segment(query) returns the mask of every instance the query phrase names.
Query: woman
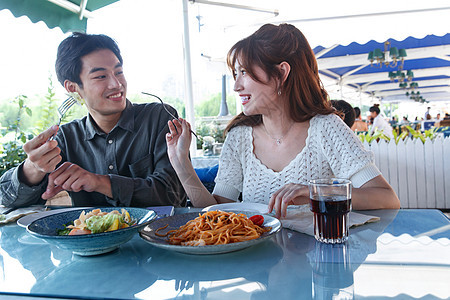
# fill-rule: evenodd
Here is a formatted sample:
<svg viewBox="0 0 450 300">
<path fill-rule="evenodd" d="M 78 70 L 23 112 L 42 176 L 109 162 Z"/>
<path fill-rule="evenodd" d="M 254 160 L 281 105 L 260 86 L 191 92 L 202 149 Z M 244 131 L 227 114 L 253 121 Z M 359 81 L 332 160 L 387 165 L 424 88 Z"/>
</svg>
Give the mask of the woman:
<svg viewBox="0 0 450 300">
<path fill-rule="evenodd" d="M 331 100 L 331 105 L 336 109 L 336 113 L 344 122 L 348 127 L 352 128 L 355 122 L 355 109 L 349 103 L 344 100 Z"/>
<path fill-rule="evenodd" d="M 364 131 L 368 131 L 368 126 L 366 122 L 362 121 L 361 112 L 359 107 L 355 107 L 354 109 L 355 113 L 355 121 L 352 127 L 351 126 L 352 131 L 357 131 L 355 132 Z"/>
<path fill-rule="evenodd" d="M 393 130 L 391 126 L 387 120 L 383 118 L 383 117 L 380 113 L 379 105 L 375 104 L 374 106 L 370 107 L 369 112 L 370 110 L 372 121 L 373 119 L 373 124 L 370 130 L 371 135 L 372 134 L 376 131 L 374 130 L 380 131 L 384 134 L 390 138 L 393 138 Z"/>
<path fill-rule="evenodd" d="M 241 191 L 244 202 L 256 202 L 268 204 L 269 212 L 275 210 L 278 217 L 285 217 L 287 205 L 299 205 L 309 203 L 308 181 L 315 178 L 338 177 L 352 179 L 354 189 L 352 199 L 354 209 L 399 208 L 399 199 L 374 164 L 372 153 L 366 151 L 355 135 L 334 112 L 319 78 L 317 63 L 314 54 L 302 33 L 292 25 L 282 24 L 278 26 L 266 24 L 253 34 L 235 44 L 228 53 L 227 62 L 235 77 L 234 89 L 241 97 L 243 113 L 234 118 L 227 127 L 227 137 L 222 150 L 216 184 L 212 196 L 202 185 L 189 160 L 190 126 L 185 120 L 169 122 L 170 133 L 166 136 L 169 157 L 193 205 L 201 207 L 219 203 L 237 201 Z"/>
</svg>

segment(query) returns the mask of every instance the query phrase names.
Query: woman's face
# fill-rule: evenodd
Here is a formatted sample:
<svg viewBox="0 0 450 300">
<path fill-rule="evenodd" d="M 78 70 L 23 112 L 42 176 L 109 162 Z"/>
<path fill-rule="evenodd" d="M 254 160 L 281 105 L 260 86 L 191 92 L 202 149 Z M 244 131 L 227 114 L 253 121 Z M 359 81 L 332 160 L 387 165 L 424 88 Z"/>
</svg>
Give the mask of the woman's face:
<svg viewBox="0 0 450 300">
<path fill-rule="evenodd" d="M 236 79 L 234 89 L 240 96 L 243 107 L 243 112 L 246 116 L 260 114 L 267 115 L 274 111 L 277 107 L 277 82 L 273 79 L 269 79 L 266 73 L 260 67 L 256 66 L 254 69 L 255 75 L 263 82 L 259 82 L 253 79 L 239 63 L 238 59 L 235 66 L 236 74 Z"/>
</svg>

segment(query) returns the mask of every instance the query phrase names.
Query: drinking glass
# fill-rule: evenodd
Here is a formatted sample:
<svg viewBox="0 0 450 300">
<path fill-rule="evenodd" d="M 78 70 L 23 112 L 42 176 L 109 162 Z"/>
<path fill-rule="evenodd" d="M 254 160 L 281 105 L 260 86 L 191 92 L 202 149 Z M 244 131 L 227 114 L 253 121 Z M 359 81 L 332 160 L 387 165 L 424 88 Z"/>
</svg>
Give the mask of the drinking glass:
<svg viewBox="0 0 450 300">
<path fill-rule="evenodd" d="M 314 215 L 314 235 L 317 240 L 324 243 L 343 243 L 348 239 L 349 215 L 351 208 L 351 194 L 352 190 L 351 181 L 346 179 L 332 178 L 327 179 L 318 179 L 309 181 L 310 201 L 310 208 Z"/>
</svg>

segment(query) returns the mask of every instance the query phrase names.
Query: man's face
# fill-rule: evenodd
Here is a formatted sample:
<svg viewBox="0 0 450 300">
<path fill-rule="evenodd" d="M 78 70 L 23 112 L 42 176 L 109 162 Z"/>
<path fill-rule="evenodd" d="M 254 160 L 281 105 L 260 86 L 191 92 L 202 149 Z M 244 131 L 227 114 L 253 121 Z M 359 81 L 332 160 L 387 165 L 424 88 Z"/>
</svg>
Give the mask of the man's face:
<svg viewBox="0 0 450 300">
<path fill-rule="evenodd" d="M 82 83 L 81 87 L 77 85 L 77 91 L 84 100 L 89 112 L 94 119 L 101 116 L 120 115 L 126 106 L 126 93 L 127 83 L 123 71 L 122 65 L 113 52 L 107 49 L 101 49 L 93 52 L 81 58 L 82 64 L 82 69 L 80 74 L 80 78 Z"/>
</svg>

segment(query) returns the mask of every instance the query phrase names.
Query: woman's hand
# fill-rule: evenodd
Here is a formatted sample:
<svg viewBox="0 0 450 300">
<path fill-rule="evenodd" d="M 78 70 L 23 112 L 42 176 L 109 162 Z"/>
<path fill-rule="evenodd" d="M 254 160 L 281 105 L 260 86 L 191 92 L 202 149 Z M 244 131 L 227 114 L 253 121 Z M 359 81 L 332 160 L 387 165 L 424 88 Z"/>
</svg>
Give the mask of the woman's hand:
<svg viewBox="0 0 450 300">
<path fill-rule="evenodd" d="M 190 124 L 185 120 L 179 117 L 179 120 L 175 119 L 171 121 L 168 121 L 169 133 L 166 134 L 167 152 L 172 165 L 175 168 L 179 167 L 186 163 L 189 159 L 189 149 L 191 142 L 191 129 Z"/>
<path fill-rule="evenodd" d="M 307 185 L 290 183 L 284 186 L 274 193 L 271 197 L 268 207 L 268 211 L 269 213 L 275 210 L 277 218 L 283 217 L 282 218 L 286 217 L 287 211 L 287 206 L 292 205 L 300 205 L 309 203 L 309 189 Z"/>
<path fill-rule="evenodd" d="M 189 148 L 192 140 L 190 125 L 186 120 L 180 118 L 168 122 L 169 131 L 166 135 L 167 150 L 170 161 L 177 175 L 194 207 L 204 207 L 218 203 L 214 196 L 210 194 L 198 177 L 189 158 Z M 226 201 L 227 199 L 223 198 L 222 200 Z"/>
</svg>

